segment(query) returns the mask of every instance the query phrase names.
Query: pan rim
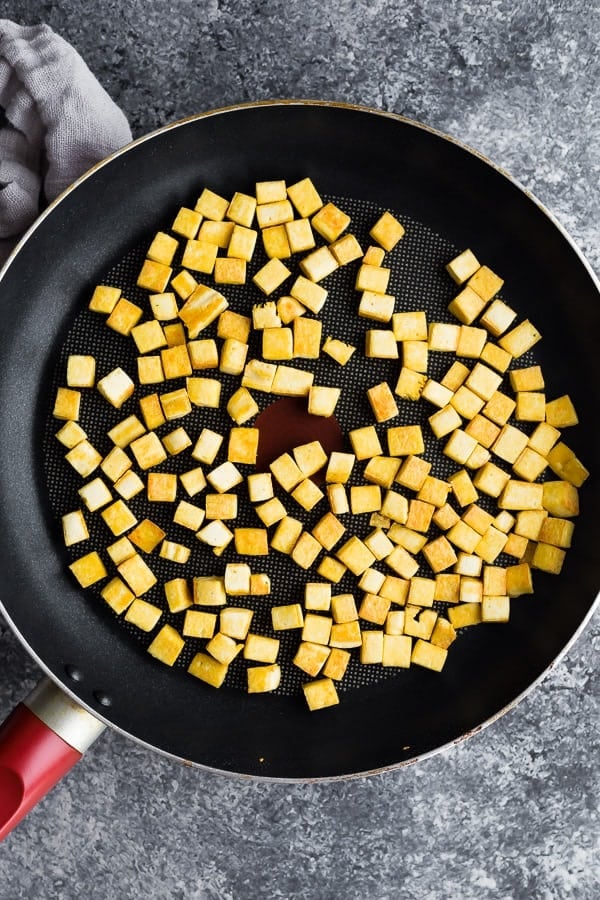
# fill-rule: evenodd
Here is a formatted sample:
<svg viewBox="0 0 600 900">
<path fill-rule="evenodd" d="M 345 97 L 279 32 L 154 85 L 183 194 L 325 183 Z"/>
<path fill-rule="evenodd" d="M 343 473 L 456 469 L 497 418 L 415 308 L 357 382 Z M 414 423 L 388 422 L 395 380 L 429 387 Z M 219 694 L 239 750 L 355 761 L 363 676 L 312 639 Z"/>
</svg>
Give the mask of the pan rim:
<svg viewBox="0 0 600 900">
<path fill-rule="evenodd" d="M 135 147 L 169 131 L 203 119 L 247 109 L 296 106 L 322 108 L 335 108 L 384 117 L 421 130 L 450 143 L 489 166 L 525 195 L 548 219 L 570 246 L 585 269 L 596 289 L 600 294 L 600 281 L 583 252 L 553 213 L 528 189 L 514 177 L 479 151 L 463 142 L 437 129 L 399 114 L 358 104 L 306 99 L 276 99 L 274 100 L 252 101 L 212 109 L 176 120 L 134 140 L 91 167 L 55 198 L 29 228 L 11 252 L 0 270 L 0 284 L 12 262 L 40 225 L 68 195 L 103 167 Z M 22 632 L 18 629 L 0 599 L 0 609 L 7 624 L 33 660 L 54 683 L 77 703 L 113 730 L 144 747 L 175 761 L 215 774 L 256 781 L 288 784 L 339 781 L 396 770 L 436 755 L 480 732 L 513 708 L 538 686 L 545 677 L 568 652 L 581 635 L 600 604 L 600 591 L 577 628 L 555 657 L 533 682 L 507 704 L 471 730 L 439 746 L 408 759 L 363 771 L 336 775 L 305 777 L 283 777 L 238 773 L 189 760 L 146 741 L 115 724 L 85 702 L 50 670 L 29 644 Z"/>
</svg>

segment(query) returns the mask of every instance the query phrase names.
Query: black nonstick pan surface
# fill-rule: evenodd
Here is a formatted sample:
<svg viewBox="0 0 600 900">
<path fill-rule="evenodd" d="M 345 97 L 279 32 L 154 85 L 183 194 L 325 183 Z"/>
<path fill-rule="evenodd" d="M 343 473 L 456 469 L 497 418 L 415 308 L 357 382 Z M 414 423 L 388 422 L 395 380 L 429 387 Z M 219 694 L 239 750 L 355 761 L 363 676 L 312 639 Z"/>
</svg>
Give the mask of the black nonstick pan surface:
<svg viewBox="0 0 600 900">
<path fill-rule="evenodd" d="M 597 421 L 599 294 L 593 275 L 568 237 L 538 203 L 497 168 L 451 139 L 398 117 L 352 107 L 296 102 L 237 107 L 185 120 L 138 141 L 95 169 L 58 200 L 32 230 L 6 268 L 1 280 L 0 433 L 0 556 L 3 572 L 0 596 L 7 619 L 43 668 L 88 708 L 130 736 L 180 759 L 223 771 L 274 778 L 305 779 L 342 776 L 394 766 L 433 751 L 477 729 L 515 701 L 550 666 L 587 619 L 597 594 L 598 489 L 593 466 L 599 454 Z M 512 602 L 509 625 L 481 625 L 460 635 L 440 676 L 417 668 L 388 677 L 354 677 L 339 706 L 311 715 L 292 682 L 275 695 L 246 696 L 236 684 L 215 692 L 184 672 L 159 665 L 92 591 L 81 591 L 69 574 L 57 516 L 63 491 L 69 491 L 69 472 L 54 464 L 48 421 L 62 358 L 85 334 L 85 308 L 95 284 L 125 277 L 158 228 L 206 187 L 226 196 L 274 177 L 294 181 L 309 175 L 323 194 L 348 208 L 363 231 L 379 209 L 391 209 L 412 228 L 412 269 L 438 273 L 397 283 L 397 310 L 423 308 L 439 319 L 453 291 L 434 266 L 467 246 L 505 279 L 504 296 L 523 318 L 530 318 L 544 336 L 533 357 L 543 366 L 549 398 L 570 393 L 582 423 L 564 437 L 593 473 L 584 487 L 573 547 L 558 578 L 535 572 L 535 595 Z M 343 330 L 345 286 L 340 281 L 331 314 Z M 440 374 L 451 361 L 439 361 Z M 352 409 L 339 412 L 350 421 Z"/>
</svg>

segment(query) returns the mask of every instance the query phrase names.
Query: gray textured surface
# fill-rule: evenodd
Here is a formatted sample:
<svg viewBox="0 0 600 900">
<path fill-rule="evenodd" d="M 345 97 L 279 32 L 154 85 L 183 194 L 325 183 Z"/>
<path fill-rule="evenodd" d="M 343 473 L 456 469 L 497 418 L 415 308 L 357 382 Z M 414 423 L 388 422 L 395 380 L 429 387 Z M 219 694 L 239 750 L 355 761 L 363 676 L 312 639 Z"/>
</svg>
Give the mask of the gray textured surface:
<svg viewBox="0 0 600 900">
<path fill-rule="evenodd" d="M 597 653 L 600 645 L 599 616 L 546 681 L 515 710 L 465 744 L 408 770 L 375 778 L 318 786 L 258 785 L 185 770 L 110 733 L 0 848 L 0 900 L 63 898 L 320 898 L 541 898 L 597 898 L 600 894 L 598 798 L 600 792 Z M 503 165 L 553 210 L 598 269 L 600 64 L 596 47 L 600 7 L 582 0 L 566 3 L 389 2 L 285 3 L 171 0 L 90 2 L 3 0 L 1 14 L 27 24 L 45 20 L 76 45 L 112 96 L 123 106 L 137 135 L 194 111 L 244 100 L 290 96 L 352 101 L 401 112 L 457 136 Z M 4 714 L 35 682 L 36 668 L 5 627 L 0 625 L 0 714 Z"/>
</svg>

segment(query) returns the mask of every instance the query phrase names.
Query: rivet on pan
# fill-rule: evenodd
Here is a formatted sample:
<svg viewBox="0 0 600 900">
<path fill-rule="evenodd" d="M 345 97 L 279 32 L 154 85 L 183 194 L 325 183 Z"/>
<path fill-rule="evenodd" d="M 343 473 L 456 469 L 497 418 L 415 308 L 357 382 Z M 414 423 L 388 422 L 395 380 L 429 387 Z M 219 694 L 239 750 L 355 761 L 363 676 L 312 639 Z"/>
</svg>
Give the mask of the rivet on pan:
<svg viewBox="0 0 600 900">
<path fill-rule="evenodd" d="M 109 695 L 102 691 L 94 691 L 93 694 L 94 699 L 102 706 L 106 707 L 110 707 L 112 704 L 112 700 Z"/>
<path fill-rule="evenodd" d="M 84 677 L 80 669 L 73 665 L 65 665 L 65 671 L 68 677 L 74 681 L 79 682 L 83 681 Z"/>
</svg>

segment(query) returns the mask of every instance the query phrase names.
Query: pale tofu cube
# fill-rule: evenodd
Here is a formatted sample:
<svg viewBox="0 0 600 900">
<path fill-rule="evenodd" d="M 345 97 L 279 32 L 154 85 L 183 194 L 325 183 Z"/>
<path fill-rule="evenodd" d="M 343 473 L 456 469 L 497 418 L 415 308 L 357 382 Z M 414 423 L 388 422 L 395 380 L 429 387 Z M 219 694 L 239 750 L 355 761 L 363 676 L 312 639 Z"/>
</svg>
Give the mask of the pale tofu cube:
<svg viewBox="0 0 600 900">
<path fill-rule="evenodd" d="M 374 426 L 366 426 L 350 431 L 348 436 L 356 459 L 362 460 L 383 454 L 383 450 Z M 402 455 L 400 454 L 395 454 L 390 450 L 391 455 Z"/>
<path fill-rule="evenodd" d="M 394 545 L 382 529 L 376 529 L 364 538 L 364 543 L 378 560 L 384 559 L 394 550 Z"/>
<path fill-rule="evenodd" d="M 356 458 L 355 454 L 338 451 L 333 451 L 330 455 L 325 477 L 326 482 L 331 483 L 338 483 L 342 484 L 347 482 L 351 475 Z"/>
<path fill-rule="evenodd" d="M 219 451 L 223 441 L 223 435 L 204 427 L 191 453 L 193 458 L 202 463 L 209 464 L 213 463 Z"/>
<path fill-rule="evenodd" d="M 417 372 L 402 366 L 400 373 L 395 389 L 395 394 L 404 399 L 416 401 L 420 398 L 423 389 L 427 381 L 426 374 Z"/>
<path fill-rule="evenodd" d="M 191 551 L 188 547 L 177 542 L 167 540 L 163 540 L 159 553 L 160 557 L 182 565 L 188 562 Z"/>
<path fill-rule="evenodd" d="M 212 339 L 203 339 L 201 340 L 190 341 L 187 345 L 188 355 L 192 370 L 198 370 L 216 368 L 219 362 L 218 352 L 216 342 Z"/>
<path fill-rule="evenodd" d="M 313 644 L 328 645 L 330 638 L 332 623 L 332 619 L 329 617 L 318 615 L 314 613 L 307 613 L 304 618 L 304 622 L 302 634 L 302 640 Z"/>
<path fill-rule="evenodd" d="M 248 633 L 253 616 L 253 610 L 245 608 L 235 607 L 227 607 L 221 611 L 219 619 L 220 625 L 220 633 L 237 640 L 245 640 Z"/>
<path fill-rule="evenodd" d="M 386 294 L 389 282 L 391 271 L 389 268 L 369 265 L 364 263 L 359 267 L 354 286 L 356 290 L 360 292 L 367 291 L 378 294 Z"/>
<path fill-rule="evenodd" d="M 535 481 L 547 467 L 547 459 L 528 446 L 521 453 L 513 465 L 513 472 L 520 478 L 526 481 Z"/>
<path fill-rule="evenodd" d="M 262 635 L 249 633 L 246 638 L 243 653 L 244 659 L 260 662 L 269 663 L 274 663 L 278 655 L 280 643 L 279 639 L 272 638 Z"/>
<path fill-rule="evenodd" d="M 183 427 L 180 427 L 163 436 L 162 440 L 166 450 L 172 456 L 177 455 L 186 449 L 191 446 L 192 442 L 187 433 Z"/>
<path fill-rule="evenodd" d="M 260 360 L 253 359 L 248 362 L 245 368 L 242 380 L 242 386 L 246 388 L 250 388 L 269 393 L 272 389 L 273 384 L 278 367 L 271 363 L 267 363 Z"/>
<path fill-rule="evenodd" d="M 446 536 L 449 541 L 461 550 L 469 554 L 473 553 L 481 538 L 478 532 L 461 520 L 454 525 L 447 531 Z"/>
<path fill-rule="evenodd" d="M 287 199 L 282 199 L 265 203 L 259 202 L 256 208 L 256 216 L 258 225 L 262 229 L 278 225 L 282 225 L 287 222 L 292 221 L 294 217 L 292 206 Z"/>
<path fill-rule="evenodd" d="M 345 488 L 344 488 L 343 484 L 337 483 L 327 485 L 327 495 L 331 511 L 336 515 L 341 515 L 349 512 L 349 504 Z"/>
<path fill-rule="evenodd" d="M 381 662 L 384 667 L 394 667 L 409 668 L 411 659 L 412 645 L 412 641 L 409 636 L 400 634 L 389 634 L 385 633 L 383 637 L 382 657 Z"/>
<path fill-rule="evenodd" d="M 465 385 L 461 385 L 453 395 L 450 402 L 451 406 L 455 409 L 460 416 L 469 420 L 479 414 L 485 402 L 484 400 Z"/>
<path fill-rule="evenodd" d="M 229 415 L 237 425 L 241 425 L 254 417 L 260 411 L 254 399 L 246 387 L 241 387 L 234 392 L 227 403 L 226 410 Z"/>
<path fill-rule="evenodd" d="M 386 565 L 399 576 L 404 579 L 410 579 L 415 575 L 419 568 L 419 564 L 410 553 L 401 546 L 397 546 L 394 550 L 385 560 Z"/>
<path fill-rule="evenodd" d="M 508 622 L 510 615 L 510 599 L 507 595 L 496 596 L 490 595 L 482 597 L 481 608 L 481 620 L 484 622 Z"/>
<path fill-rule="evenodd" d="M 239 555 L 262 556 L 268 554 L 268 537 L 266 529 L 258 528 L 236 528 L 234 532 L 235 544 L 236 551 Z"/>
<path fill-rule="evenodd" d="M 329 678 L 322 678 L 315 681 L 303 684 L 302 687 L 309 709 L 312 711 L 339 704 L 339 698 L 333 681 Z"/>
<path fill-rule="evenodd" d="M 305 531 L 299 537 L 291 553 L 292 560 L 303 569 L 308 569 L 314 562 L 321 551 L 321 545 L 310 533 Z"/>
<path fill-rule="evenodd" d="M 477 531 L 482 536 L 492 524 L 494 520 L 493 516 L 475 503 L 472 503 L 465 511 L 462 516 L 462 520 Z M 478 574 L 476 573 L 462 572 L 462 574 Z"/>
<path fill-rule="evenodd" d="M 460 465 L 464 465 L 477 446 L 477 441 L 461 429 L 457 428 L 451 435 L 444 447 L 442 452 L 451 459 Z"/>
<path fill-rule="evenodd" d="M 81 487 L 78 491 L 79 496 L 88 510 L 92 512 L 97 510 L 104 506 L 112 500 L 112 496 L 110 491 L 102 479 L 98 477 L 89 482 Z"/>
<path fill-rule="evenodd" d="M 408 517 L 409 504 L 407 498 L 401 494 L 392 490 L 388 490 L 385 495 L 380 507 L 381 514 L 393 521 L 401 524 L 405 523 Z"/>
<path fill-rule="evenodd" d="M 207 474 L 207 480 L 212 487 L 219 493 L 225 493 L 235 487 L 243 481 L 243 476 L 232 462 L 226 461 Z"/>
<path fill-rule="evenodd" d="M 325 417 L 329 417 L 333 415 L 341 393 L 340 388 L 319 386 L 312 385 L 309 391 L 308 402 L 308 414 Z"/>
<path fill-rule="evenodd" d="M 392 610 L 387 614 L 384 630 L 385 635 L 404 635 L 404 630 L 405 614 L 404 610 Z"/>
<path fill-rule="evenodd" d="M 367 358 L 394 359 L 398 359 L 398 345 L 391 330 L 370 329 L 365 333 L 365 354 Z"/>
<path fill-rule="evenodd" d="M 328 247 L 323 246 L 306 255 L 299 263 L 300 268 L 304 276 L 311 281 L 316 283 L 329 275 L 338 268 L 339 264 L 335 256 Z M 291 293 L 294 296 L 293 290 Z"/>
<path fill-rule="evenodd" d="M 505 425 L 508 420 L 513 413 L 516 406 L 515 401 L 498 390 L 485 405 L 482 412 L 488 418 L 498 425 Z"/>
<path fill-rule="evenodd" d="M 89 538 L 89 533 L 82 510 L 76 510 L 62 516 L 62 526 L 65 546 L 70 546 Z"/>
<path fill-rule="evenodd" d="M 123 499 L 127 500 L 144 490 L 144 483 L 137 473 L 131 469 L 126 472 L 115 482 L 114 487 L 117 492 Z"/>
<path fill-rule="evenodd" d="M 137 361 L 138 373 L 138 380 L 140 384 L 149 384 L 160 383 L 165 380 L 160 356 L 147 356 L 143 357 L 138 357 Z"/>
<path fill-rule="evenodd" d="M 516 312 L 500 299 L 495 299 L 489 306 L 481 317 L 480 324 L 487 329 L 492 336 L 497 337 L 503 334 L 512 323 L 516 317 Z"/>
<path fill-rule="evenodd" d="M 480 267 L 478 260 L 470 249 L 466 249 L 446 265 L 445 268 L 453 280 L 460 285 L 469 279 Z"/>
<path fill-rule="evenodd" d="M 308 396 L 311 387 L 314 379 L 314 372 L 280 364 L 277 367 L 272 386 L 272 392 L 284 396 Z"/>
<path fill-rule="evenodd" d="M 418 554 L 424 548 L 427 543 L 427 536 L 399 523 L 393 523 L 388 532 L 389 539 L 395 544 L 401 546 L 409 552 L 414 555 Z"/>
<path fill-rule="evenodd" d="M 322 346 L 322 350 L 342 366 L 346 365 L 349 360 L 355 352 L 356 348 L 340 340 L 328 336 Z"/>
<path fill-rule="evenodd" d="M 197 653 L 192 660 L 187 671 L 195 677 L 216 688 L 221 687 L 228 671 L 227 665 L 220 663 L 210 656 L 204 653 Z"/>
<path fill-rule="evenodd" d="M 428 379 L 421 393 L 421 397 L 433 405 L 441 409 L 449 404 L 453 396 L 453 392 L 449 389 L 433 379 Z"/>
<path fill-rule="evenodd" d="M 394 337 L 398 342 L 411 341 L 426 342 L 428 339 L 428 329 L 425 311 L 415 311 L 413 312 L 404 312 L 394 313 L 392 320 L 392 326 Z"/>
<path fill-rule="evenodd" d="M 499 343 L 502 348 L 511 354 L 514 358 L 518 358 L 530 349 L 541 339 L 541 335 L 529 320 L 525 320 L 500 338 Z"/>
<path fill-rule="evenodd" d="M 65 454 L 65 458 L 70 465 L 84 478 L 88 477 L 101 463 L 102 457 L 89 441 L 85 440 L 79 443 Z"/>
<path fill-rule="evenodd" d="M 271 548 L 287 555 L 291 554 L 303 530 L 302 522 L 290 516 L 287 516 L 280 521 L 270 543 Z"/>
<path fill-rule="evenodd" d="M 505 485 L 510 478 L 510 475 L 491 462 L 488 462 L 480 469 L 476 473 L 473 479 L 473 483 L 476 489 L 492 497 L 498 497 L 501 493 Z"/>
<path fill-rule="evenodd" d="M 288 604 L 290 605 L 273 606 L 271 609 L 272 625 L 274 631 L 291 630 L 304 627 L 304 619 L 301 604 Z"/>
<path fill-rule="evenodd" d="M 527 445 L 529 440 L 528 436 L 519 429 L 514 426 L 508 425 L 504 425 L 497 439 L 491 447 L 492 452 L 501 459 L 512 464 L 514 464 Z"/>
<path fill-rule="evenodd" d="M 383 647 L 384 635 L 382 631 L 369 630 L 362 633 L 362 644 L 360 654 L 360 660 L 361 664 L 381 664 L 383 657 Z"/>
<path fill-rule="evenodd" d="M 509 372 L 510 384 L 514 392 L 528 391 L 543 391 L 545 386 L 542 370 L 538 364 L 520 369 L 515 369 Z"/>
<path fill-rule="evenodd" d="M 248 495 L 251 502 L 255 503 L 267 501 L 274 496 L 271 473 L 254 473 L 247 476 Z"/>
<path fill-rule="evenodd" d="M 482 363 L 476 363 L 464 384 L 465 388 L 470 390 L 485 401 L 490 400 L 502 383 L 502 377 Z"/>
<path fill-rule="evenodd" d="M 197 539 L 206 544 L 215 548 L 219 548 L 226 545 L 232 541 L 233 534 L 229 528 L 220 520 L 212 520 L 195 534 Z"/>
<path fill-rule="evenodd" d="M 361 297 L 358 309 L 358 315 L 364 318 L 383 323 L 387 323 L 392 319 L 395 303 L 395 296 L 386 294 L 378 294 L 371 291 L 364 291 Z"/>
<path fill-rule="evenodd" d="M 273 293 L 291 275 L 291 271 L 278 259 L 270 259 L 261 269 L 257 271 L 252 280 L 255 285 L 267 296 Z"/>
<path fill-rule="evenodd" d="M 546 405 L 545 394 L 538 392 L 517 392 L 516 397 L 516 401 L 515 418 L 519 421 L 525 421 L 544 422 L 546 415 Z"/>
</svg>

